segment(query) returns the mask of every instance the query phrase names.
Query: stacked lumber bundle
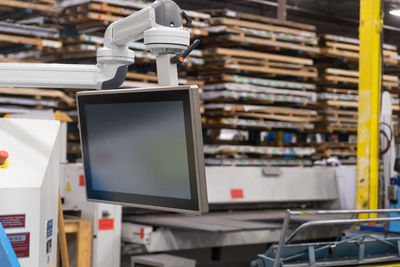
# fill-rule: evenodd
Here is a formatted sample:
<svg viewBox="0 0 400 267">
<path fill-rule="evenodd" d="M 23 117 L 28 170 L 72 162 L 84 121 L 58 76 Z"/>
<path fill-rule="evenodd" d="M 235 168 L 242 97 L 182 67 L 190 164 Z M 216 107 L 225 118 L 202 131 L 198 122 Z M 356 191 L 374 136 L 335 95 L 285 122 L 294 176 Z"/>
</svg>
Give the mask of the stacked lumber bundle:
<svg viewBox="0 0 400 267">
<path fill-rule="evenodd" d="M 358 87 L 359 78 L 358 80 L 359 75 L 357 70 L 349 70 L 333 68 L 326 68 L 321 78 L 323 83 L 338 85 L 342 86 L 347 85 L 351 87 Z M 388 90 L 394 89 L 398 89 L 399 85 L 399 80 L 398 76 L 390 75 L 383 75 L 382 80 L 382 87 Z"/>
<path fill-rule="evenodd" d="M 326 34 L 320 36 L 321 44 L 321 55 L 325 57 L 338 58 L 348 60 L 357 63 L 359 59 L 359 40 L 354 38 L 347 37 L 335 35 Z M 399 64 L 398 57 L 397 49 L 395 45 L 383 44 L 383 61 L 386 66 L 396 66 Z"/>
<path fill-rule="evenodd" d="M 2 0 L 0 3 L 0 62 L 19 62 L 24 61 L 41 62 L 40 57 L 41 53 L 45 51 L 50 53 L 62 48 L 62 42 L 60 39 L 60 31 L 62 28 L 56 22 L 61 9 L 55 6 L 56 0 L 25 1 L 19 0 Z M 55 110 L 66 110 L 75 108 L 75 99 L 61 90 L 16 88 L 0 88 L 0 116 L 7 116 L 7 114 L 21 114 L 35 112 L 52 112 Z"/>
<path fill-rule="evenodd" d="M 212 34 L 212 38 L 207 38 L 207 42 L 212 45 L 217 46 L 221 43 L 226 47 L 246 46 L 252 50 L 260 50 L 277 51 L 288 50 L 297 52 L 299 51 L 310 54 L 319 54 L 318 38 L 316 35 L 314 26 L 291 22 L 284 22 L 270 18 L 227 10 L 213 10 L 209 12 L 212 16 L 209 21 L 210 27 L 206 29 Z"/>
<path fill-rule="evenodd" d="M 128 16 L 150 5 L 153 1 L 104 0 L 100 1 L 99 0 L 81 1 L 72 1 L 73 5 L 69 5 L 68 2 L 63 3 L 64 10 L 60 16 L 60 20 L 63 25 L 70 29 L 75 29 L 74 33 L 63 37 L 63 48 L 54 53 L 50 53 L 42 56 L 42 58 L 49 62 L 78 63 L 83 64 L 95 64 L 96 60 L 96 53 L 97 49 L 103 46 L 105 30 L 111 23 Z M 135 63 L 129 67 L 126 80 L 121 87 L 125 88 L 157 86 L 157 80 L 155 56 L 146 49 L 143 43 L 140 41 L 130 43 L 129 48 L 135 52 Z M 192 25 L 190 30 L 192 39 L 198 36 L 206 36 L 207 32 L 199 28 L 208 26 L 205 21 L 211 16 L 204 13 L 189 11 L 185 11 L 193 20 Z M 70 133 L 69 137 L 70 141 L 69 149 L 70 153 L 79 154 L 79 136 L 77 130 Z M 190 65 L 203 64 L 201 51 L 195 49 L 185 61 L 185 64 Z M 181 84 L 197 84 L 201 85 L 202 81 L 186 79 L 184 77 L 178 81 Z"/>
<path fill-rule="evenodd" d="M 185 11 L 192 19 L 191 38 L 201 38 L 201 50 L 194 50 L 180 69 L 180 84 L 198 84 L 202 89 L 202 120 L 204 129 L 206 162 L 210 165 L 265 166 L 310 166 L 313 159 L 335 156 L 352 160 L 356 155 L 356 148 L 358 93 L 358 63 L 359 43 L 357 39 L 334 35 L 317 36 L 315 26 L 268 18 L 229 10 L 208 10 L 203 12 Z M 29 62 L 96 63 L 96 49 L 103 45 L 104 32 L 109 24 L 150 5 L 153 1 L 129 0 L 65 0 L 61 1 L 51 0 L 1 0 L 0 5 L 0 62 Z M 69 111 L 74 119 L 75 104 L 73 92 L 59 90 L 8 88 L 0 88 L 0 116 L 10 113 L 23 113 L 38 110 L 44 111 L 55 110 Z M 155 86 L 157 82 L 155 58 L 140 42 L 132 42 L 129 47 L 135 52 L 135 64 L 130 67 L 124 87 L 138 87 Z M 396 75 L 384 75 L 382 81 L 384 88 L 393 94 L 393 111 L 399 112 L 399 81 Z M 384 44 L 383 56 L 386 69 L 398 70 L 400 58 L 395 46 Z M 79 139 L 77 130 L 69 135 L 71 153 L 79 154 Z"/>
<path fill-rule="evenodd" d="M 325 142 L 316 145 L 316 149 L 317 151 L 316 156 L 321 156 L 319 157 L 328 158 L 333 156 L 340 157 L 351 157 L 355 158 L 357 155 L 357 144 L 355 143 L 341 142 Z"/>
<path fill-rule="evenodd" d="M 17 114 L 30 113 L 38 110 L 46 112 L 48 111 L 72 109 L 75 108 L 75 99 L 71 97 L 66 94 L 61 90 L 44 89 L 18 88 L 0 88 L 0 117 L 1 117 L 7 114 Z"/>
<path fill-rule="evenodd" d="M 43 51 L 52 52 L 62 47 L 62 43 L 60 40 L 60 31 L 61 27 L 57 24 L 57 17 L 61 9 L 55 6 L 55 0 L 37 1 L 5 0 L 0 2 L 0 61 L 5 62 L 11 62 L 23 60 L 26 58 L 32 58 L 32 61 L 41 61 L 37 59 Z"/>
<path fill-rule="evenodd" d="M 358 91 L 358 71 L 330 68 L 326 68 L 321 78 L 321 91 L 318 95 L 318 105 L 322 108 L 321 112 L 324 118 L 323 130 L 329 132 L 340 131 L 357 132 L 357 127 Z M 382 85 L 392 92 L 393 102 L 392 108 L 394 112 L 400 111 L 398 94 L 396 91 L 398 90 L 399 84 L 398 76 L 388 75 L 383 75 Z"/>
<path fill-rule="evenodd" d="M 59 20 L 65 25 L 76 29 L 76 34 L 65 38 L 63 42 L 64 47 L 57 52 L 47 56 L 47 60 L 52 61 L 56 61 L 82 63 L 95 63 L 96 55 L 96 50 L 103 45 L 103 39 L 104 33 L 108 25 L 113 22 L 126 17 L 149 5 L 153 2 L 117 0 L 92 0 L 88 1 L 73 1 L 74 5 L 70 6 L 66 5 Z M 155 56 L 147 50 L 142 42 L 132 42 L 129 48 L 135 52 L 135 64 L 131 66 L 124 87 L 143 87 L 157 85 L 157 80 L 155 62 Z M 200 28 L 208 26 L 206 21 L 211 15 L 192 11 L 185 11 L 193 20 L 190 30 L 192 39 L 199 36 L 207 36 L 208 32 Z M 185 61 L 185 65 L 195 65 L 204 64 L 201 51 L 195 49 Z M 183 79 L 179 82 L 185 84 L 194 82 Z"/>
<path fill-rule="evenodd" d="M 49 16 L 56 15 L 60 12 L 60 8 L 55 7 L 57 0 L 37 0 L 33 1 L 15 0 L 2 0 L 0 4 L 0 14 L 3 15 L 8 14 L 11 12 L 20 11 L 14 15 L 19 17 L 28 15 L 30 16 L 34 16 L 38 14 L 43 15 L 47 15 Z M 12 18 L 11 16 L 6 18 Z"/>
<path fill-rule="evenodd" d="M 73 6 L 69 6 L 64 9 L 61 21 L 64 24 L 74 24 L 78 30 L 82 31 L 91 32 L 96 28 L 102 28 L 104 29 L 111 23 L 126 17 L 140 10 L 149 6 L 152 2 L 148 2 L 136 0 L 135 1 L 119 0 L 92 0 L 88 1 L 78 1 L 79 4 L 75 1 Z M 207 32 L 199 28 L 208 26 L 206 21 L 209 17 L 209 15 L 203 13 L 191 11 L 185 11 L 193 20 L 190 31 L 193 37 L 198 36 L 206 36 Z"/>
<path fill-rule="evenodd" d="M 205 81 L 201 98 L 203 102 L 202 111 L 203 126 L 206 130 L 206 143 L 205 147 L 206 163 L 210 165 L 232 165 L 307 166 L 312 164 L 311 157 L 316 151 L 313 147 L 298 146 L 295 136 L 301 132 L 313 131 L 315 123 L 322 119 L 314 109 L 317 102 L 317 96 L 315 83 L 318 78 L 318 72 L 311 57 L 319 53 L 318 40 L 313 26 L 289 22 L 283 22 L 264 17 L 226 10 L 208 10 L 211 17 L 208 22 L 210 26 L 205 29 L 210 33 L 208 37 L 202 39 L 203 65 L 188 66 L 184 74 L 189 75 L 195 73 Z"/>
<path fill-rule="evenodd" d="M 252 76 L 271 77 L 283 76 L 292 79 L 293 77 L 300 78 L 304 80 L 316 80 L 318 76 L 317 70 L 313 65 L 313 60 L 306 58 L 300 58 L 291 56 L 287 56 L 269 53 L 251 51 L 238 48 L 234 49 L 230 48 L 219 48 L 210 48 L 203 51 L 204 64 L 193 66 L 197 68 L 188 68 L 189 71 L 195 71 L 202 75 L 209 75 L 220 71 L 224 73 L 236 74 L 245 73 Z"/>
<path fill-rule="evenodd" d="M 358 127 L 358 93 L 359 75 L 358 71 L 359 51 L 359 41 L 358 39 L 334 35 L 321 35 L 321 53 L 318 61 L 320 65 L 320 74 L 318 98 L 319 113 L 323 119 L 323 123 L 318 126 L 316 130 L 326 135 L 335 135 L 339 134 L 342 136 L 341 140 L 332 140 L 314 145 L 317 151 L 316 155 L 323 157 L 337 156 L 343 159 L 342 163 L 347 163 L 355 164 L 356 152 L 356 138 Z M 398 76 L 385 74 L 382 77 L 382 88 L 389 91 L 392 95 L 393 99 L 393 103 L 392 108 L 395 113 L 399 111 L 399 80 Z M 383 44 L 383 57 L 384 69 L 395 69 L 399 67 L 398 55 L 396 47 L 388 44 Z M 342 137 L 347 135 L 347 139 Z"/>
<path fill-rule="evenodd" d="M 205 145 L 204 150 L 206 158 L 205 160 L 206 164 L 211 165 L 250 166 L 258 166 L 262 165 L 273 166 L 307 166 L 311 165 L 311 161 L 306 159 L 302 159 L 303 156 L 309 156 L 315 152 L 314 148 L 291 147 L 278 147 L 260 146 L 238 145 Z M 284 159 L 285 156 L 289 158 Z"/>
</svg>

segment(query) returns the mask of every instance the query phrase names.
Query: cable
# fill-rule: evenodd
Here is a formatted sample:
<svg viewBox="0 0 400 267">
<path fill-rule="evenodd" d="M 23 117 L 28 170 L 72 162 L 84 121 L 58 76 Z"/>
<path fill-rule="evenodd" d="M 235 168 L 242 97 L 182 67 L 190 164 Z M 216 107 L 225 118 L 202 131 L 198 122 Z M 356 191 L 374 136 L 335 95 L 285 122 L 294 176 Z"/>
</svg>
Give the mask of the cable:
<svg viewBox="0 0 400 267">
<path fill-rule="evenodd" d="M 387 134 L 384 130 L 382 130 L 381 128 L 380 133 L 386 138 L 387 144 L 386 148 L 380 151 L 380 155 L 383 155 L 387 153 L 390 148 L 391 144 L 393 140 L 393 135 L 394 135 L 393 131 L 392 126 L 385 122 L 381 122 L 380 124 L 385 126 L 389 128 L 390 132 L 390 139 Z"/>
</svg>

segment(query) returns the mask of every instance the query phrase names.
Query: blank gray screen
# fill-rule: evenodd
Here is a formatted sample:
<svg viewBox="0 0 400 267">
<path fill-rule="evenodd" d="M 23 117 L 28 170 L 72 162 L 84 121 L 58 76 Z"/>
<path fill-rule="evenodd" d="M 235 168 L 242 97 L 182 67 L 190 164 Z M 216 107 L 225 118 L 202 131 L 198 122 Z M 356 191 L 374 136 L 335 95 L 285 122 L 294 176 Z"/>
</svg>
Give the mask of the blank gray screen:
<svg viewBox="0 0 400 267">
<path fill-rule="evenodd" d="M 87 124 L 87 132 L 88 148 L 93 189 L 103 191 L 187 199 L 191 199 L 187 150 L 187 144 L 185 130 L 183 101 L 163 101 L 159 102 L 121 103 L 115 104 L 91 104 L 85 105 L 85 113 Z"/>
</svg>

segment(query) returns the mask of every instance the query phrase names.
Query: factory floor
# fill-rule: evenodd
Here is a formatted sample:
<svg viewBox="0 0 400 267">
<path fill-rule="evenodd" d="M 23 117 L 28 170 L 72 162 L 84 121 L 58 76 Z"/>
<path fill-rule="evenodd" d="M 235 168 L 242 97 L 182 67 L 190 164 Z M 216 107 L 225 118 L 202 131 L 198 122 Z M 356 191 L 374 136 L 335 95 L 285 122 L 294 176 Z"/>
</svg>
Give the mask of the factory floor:
<svg viewBox="0 0 400 267">
<path fill-rule="evenodd" d="M 257 244 L 259 245 L 236 246 L 225 247 L 219 248 L 208 248 L 192 250 L 188 250 L 172 251 L 168 252 L 168 254 L 192 259 L 196 260 L 196 267 L 248 267 L 251 261 L 255 259 L 257 255 L 265 252 L 267 248 L 267 244 Z M 121 267 L 131 267 L 130 262 L 130 257 L 122 257 Z"/>
</svg>

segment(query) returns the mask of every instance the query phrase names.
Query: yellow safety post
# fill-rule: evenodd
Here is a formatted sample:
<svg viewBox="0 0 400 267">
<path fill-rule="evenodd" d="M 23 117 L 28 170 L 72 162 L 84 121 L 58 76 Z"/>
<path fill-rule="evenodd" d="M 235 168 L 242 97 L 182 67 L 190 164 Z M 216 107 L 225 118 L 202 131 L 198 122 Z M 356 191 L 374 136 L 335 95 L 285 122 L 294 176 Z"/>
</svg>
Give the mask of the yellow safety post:
<svg viewBox="0 0 400 267">
<path fill-rule="evenodd" d="M 360 22 L 359 33 L 360 43 L 359 66 L 359 84 L 358 123 L 357 165 L 357 201 L 356 205 L 357 209 L 378 209 L 378 185 L 379 137 L 379 125 L 382 66 L 381 51 L 381 40 L 383 19 L 383 15 L 381 11 L 381 0 L 360 0 Z M 362 215 L 361 217 L 365 217 L 375 218 L 378 214 Z"/>
</svg>

